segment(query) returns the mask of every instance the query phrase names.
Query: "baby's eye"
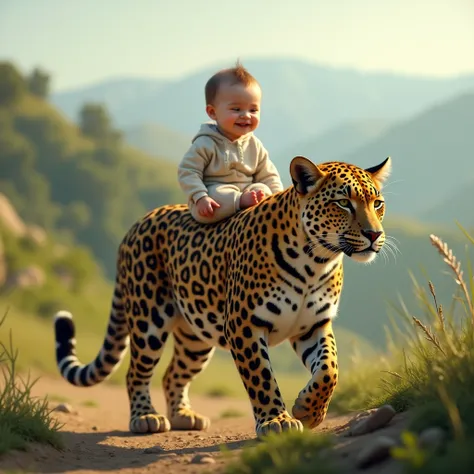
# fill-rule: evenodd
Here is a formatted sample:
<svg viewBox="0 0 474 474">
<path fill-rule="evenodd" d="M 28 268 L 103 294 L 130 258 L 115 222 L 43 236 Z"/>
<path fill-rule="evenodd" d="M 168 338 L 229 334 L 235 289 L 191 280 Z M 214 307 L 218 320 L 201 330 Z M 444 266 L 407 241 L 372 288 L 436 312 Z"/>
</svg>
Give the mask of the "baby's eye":
<svg viewBox="0 0 474 474">
<path fill-rule="evenodd" d="M 233 108 L 230 110 L 238 112 L 241 110 L 238 108 Z"/>
</svg>

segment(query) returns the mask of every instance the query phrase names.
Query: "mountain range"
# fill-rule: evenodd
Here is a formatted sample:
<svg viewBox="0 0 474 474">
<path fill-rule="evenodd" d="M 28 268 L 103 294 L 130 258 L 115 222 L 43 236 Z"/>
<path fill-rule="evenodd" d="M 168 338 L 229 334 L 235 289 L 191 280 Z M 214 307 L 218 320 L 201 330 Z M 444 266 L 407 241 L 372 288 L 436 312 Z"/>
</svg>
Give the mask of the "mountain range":
<svg viewBox="0 0 474 474">
<path fill-rule="evenodd" d="M 467 225 L 474 225 L 474 217 L 462 204 L 464 195 L 472 188 L 474 137 L 471 131 L 474 120 L 474 75 L 451 78 L 411 77 L 385 73 L 364 73 L 354 70 L 330 68 L 295 60 L 279 59 L 263 59 L 245 62 L 248 69 L 259 79 L 263 89 L 262 121 L 257 133 L 264 143 L 281 174 L 284 185 L 291 184 L 287 166 L 294 155 L 304 155 L 316 162 L 340 160 L 367 167 L 380 163 L 387 155 L 393 158 L 393 171 L 386 193 L 391 213 L 432 222 L 452 224 L 456 218 Z M 124 130 L 125 140 L 155 157 L 164 157 L 176 163 L 180 160 L 200 122 L 206 120 L 202 90 L 207 79 L 215 69 L 206 68 L 179 80 L 119 79 L 89 86 L 79 90 L 56 93 L 51 100 L 67 115 L 74 118 L 81 104 L 88 100 L 107 104 L 115 122 Z"/>
<path fill-rule="evenodd" d="M 452 98 L 470 88 L 474 89 L 474 75 L 451 78 L 416 77 L 390 73 L 377 73 L 329 67 L 294 59 L 277 58 L 249 59 L 244 64 L 259 81 L 263 90 L 262 116 L 258 134 L 271 154 L 278 154 L 294 144 L 310 140 L 323 133 L 348 122 L 370 119 L 397 120 L 409 117 L 438 102 Z M 203 86 L 218 67 L 207 67 L 194 73 L 175 80 L 161 80 L 124 78 L 92 85 L 78 89 L 53 94 L 51 101 L 71 119 L 75 120 L 84 101 L 102 102 L 107 105 L 117 125 L 123 130 L 143 124 L 155 123 L 175 131 L 191 136 L 198 130 L 200 122 L 206 120 Z"/>
</svg>

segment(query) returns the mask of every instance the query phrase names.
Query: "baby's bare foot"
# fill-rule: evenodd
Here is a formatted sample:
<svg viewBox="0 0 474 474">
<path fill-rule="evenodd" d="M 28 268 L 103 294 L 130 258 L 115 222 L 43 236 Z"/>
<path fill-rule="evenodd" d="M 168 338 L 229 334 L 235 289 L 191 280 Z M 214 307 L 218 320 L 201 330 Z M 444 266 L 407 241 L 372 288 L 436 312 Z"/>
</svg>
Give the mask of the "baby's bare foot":
<svg viewBox="0 0 474 474">
<path fill-rule="evenodd" d="M 242 209 L 250 207 L 255 205 L 259 202 L 257 198 L 257 193 L 254 191 L 247 191 L 242 194 L 242 195 L 240 199 L 240 208 Z"/>
<path fill-rule="evenodd" d="M 257 203 L 258 203 L 264 199 L 265 195 L 263 191 L 264 190 L 258 190 L 256 191 Z"/>
</svg>

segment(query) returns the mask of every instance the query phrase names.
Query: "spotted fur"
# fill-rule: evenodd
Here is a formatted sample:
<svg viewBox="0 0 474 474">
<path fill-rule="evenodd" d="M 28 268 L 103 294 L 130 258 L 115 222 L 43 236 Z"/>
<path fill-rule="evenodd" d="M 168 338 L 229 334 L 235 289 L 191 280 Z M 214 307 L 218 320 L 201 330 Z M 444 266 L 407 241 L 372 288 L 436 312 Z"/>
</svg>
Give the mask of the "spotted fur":
<svg viewBox="0 0 474 474">
<path fill-rule="evenodd" d="M 115 289 L 107 332 L 102 348 L 95 360 L 87 365 L 81 365 L 75 353 L 74 326 L 70 312 L 57 313 L 55 323 L 58 367 L 63 377 L 71 383 L 80 386 L 94 385 L 107 378 L 118 365 L 129 345 L 132 353 L 126 380 L 131 409 L 130 430 L 134 432 L 160 432 L 172 429 L 205 429 L 210 425 L 207 418 L 193 411 L 187 394 L 191 381 L 207 366 L 216 346 L 230 350 L 252 405 L 258 435 L 317 426 L 324 418 L 338 378 L 337 354 L 332 322 L 337 312 L 343 281 L 343 254 L 363 263 L 373 260 L 384 244 L 385 234 L 381 224 L 385 210 L 381 187 L 390 170 L 390 158 L 377 166 L 366 170 L 341 162 L 325 163 L 317 166 L 305 158 L 296 156 L 289 165 L 293 186 L 217 224 L 203 225 L 194 222 L 186 205 L 170 205 L 155 209 L 133 225 L 119 246 Z M 300 391 L 290 415 L 286 408 L 271 365 L 268 348 L 289 339 L 294 350 L 311 374 L 308 384 Z M 157 414 L 150 399 L 149 384 L 170 333 L 174 340 L 174 354 L 162 381 L 167 404 L 167 414 Z"/>
</svg>

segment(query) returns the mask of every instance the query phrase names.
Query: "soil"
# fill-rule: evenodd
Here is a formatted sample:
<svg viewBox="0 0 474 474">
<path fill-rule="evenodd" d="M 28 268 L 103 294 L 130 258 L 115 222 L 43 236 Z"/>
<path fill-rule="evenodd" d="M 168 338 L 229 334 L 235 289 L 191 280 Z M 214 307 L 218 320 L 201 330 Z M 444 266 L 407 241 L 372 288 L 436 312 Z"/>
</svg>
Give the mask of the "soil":
<svg viewBox="0 0 474 474">
<path fill-rule="evenodd" d="M 57 473 L 90 473 L 119 472 L 123 474 L 157 472 L 169 474 L 186 473 L 222 472 L 229 459 L 221 454 L 221 448 L 226 447 L 234 456 L 247 444 L 255 442 L 254 424 L 250 404 L 246 399 L 220 398 L 192 395 L 193 408 L 211 418 L 211 428 L 206 432 L 188 431 L 177 431 L 159 434 L 135 435 L 128 431 L 128 400 L 125 387 L 121 385 L 102 384 L 94 387 L 84 388 L 73 387 L 58 377 L 42 376 L 34 387 L 33 394 L 38 396 L 61 397 L 72 407 L 73 413 L 54 412 L 54 416 L 64 425 L 61 429 L 66 447 L 64 451 L 58 451 L 51 447 L 35 444 L 26 452 L 12 452 L 0 458 L 0 473 L 18 469 L 28 472 Z M 396 415 L 386 427 L 373 433 L 355 437 L 347 437 L 347 422 L 354 417 L 355 413 L 345 416 L 329 416 L 315 431 L 335 432 L 337 441 L 333 454 L 342 474 L 354 474 L 363 472 L 356 468 L 356 459 L 361 449 L 383 435 L 396 437 L 406 425 L 407 414 Z M 392 461 L 386 461 L 363 471 L 369 473 L 395 474 L 400 472 L 397 464 Z M 155 388 L 152 395 L 157 410 L 164 412 L 164 400 L 161 391 Z M 222 417 L 226 410 L 240 416 Z M 196 463 L 197 455 L 206 456 L 202 463 Z M 56 406 L 61 402 L 52 400 L 51 405 Z"/>
</svg>

